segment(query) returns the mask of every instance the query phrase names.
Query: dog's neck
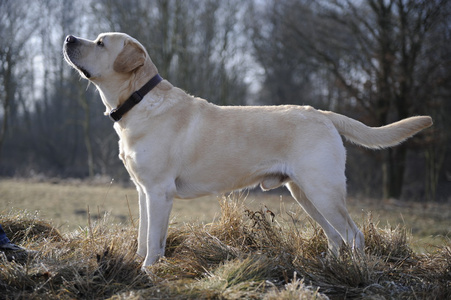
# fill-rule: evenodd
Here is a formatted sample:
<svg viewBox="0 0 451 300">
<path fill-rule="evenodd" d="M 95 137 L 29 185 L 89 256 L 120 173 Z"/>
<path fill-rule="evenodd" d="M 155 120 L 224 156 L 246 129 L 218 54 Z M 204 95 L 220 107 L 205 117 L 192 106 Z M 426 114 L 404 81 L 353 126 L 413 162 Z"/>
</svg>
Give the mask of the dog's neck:
<svg viewBox="0 0 451 300">
<path fill-rule="evenodd" d="M 100 95 L 103 103 L 106 109 L 104 113 L 107 116 L 112 109 L 118 107 L 122 103 L 130 96 L 128 93 L 128 88 L 119 86 L 112 86 L 95 84 Z"/>
<path fill-rule="evenodd" d="M 114 82 L 101 80 L 94 82 L 101 96 L 102 101 L 106 108 L 105 115 L 107 115 L 111 110 L 120 106 L 136 91 L 140 89 L 147 81 L 158 73 L 157 69 L 149 58 L 144 64 L 144 65 L 135 70 L 131 73 L 122 73 L 123 80 L 115 81 Z"/>
<path fill-rule="evenodd" d="M 112 110 L 109 114 L 110 119 L 115 122 L 117 122 L 121 120 L 123 116 L 141 102 L 147 94 L 151 91 L 163 80 L 159 74 L 154 75 L 149 81 L 138 90 L 133 93 L 128 99 L 117 107 Z"/>
<path fill-rule="evenodd" d="M 120 107 L 131 95 L 142 87 L 159 72 L 150 59 L 140 69 L 135 71 L 132 75 L 128 74 L 121 85 L 113 84 L 110 82 L 94 83 L 99 91 L 102 101 L 105 106 L 106 110 L 104 114 L 107 115 L 114 109 Z M 144 96 L 145 100 L 151 107 L 163 100 L 163 96 L 162 92 L 171 89 L 173 86 L 168 81 L 164 80 L 148 93 Z"/>
</svg>

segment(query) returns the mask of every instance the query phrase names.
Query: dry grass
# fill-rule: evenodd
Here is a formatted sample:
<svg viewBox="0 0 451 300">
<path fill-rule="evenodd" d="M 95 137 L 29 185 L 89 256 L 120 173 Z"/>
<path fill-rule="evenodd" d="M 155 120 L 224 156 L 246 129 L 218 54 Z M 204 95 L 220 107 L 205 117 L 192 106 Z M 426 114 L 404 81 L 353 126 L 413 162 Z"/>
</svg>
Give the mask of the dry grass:
<svg viewBox="0 0 451 300">
<path fill-rule="evenodd" d="M 96 179 L 91 181 L 63 180 L 58 179 L 42 181 L 13 179 L 0 179 L 0 201 L 3 205 L 0 209 L 0 215 L 17 214 L 18 211 L 26 211 L 35 214 L 37 218 L 46 220 L 63 233 L 68 233 L 88 225 L 88 221 L 101 220 L 107 213 L 109 222 L 130 225 L 136 224 L 138 216 L 138 205 L 136 188 L 130 187 L 122 187 L 119 183 L 104 179 Z M 395 228 L 400 224 L 409 229 L 409 246 L 416 252 L 428 252 L 433 251 L 435 246 L 445 245 L 447 236 L 451 236 L 450 225 L 451 214 L 450 203 L 422 203 L 383 201 L 379 199 L 354 198 L 350 197 L 348 201 L 348 208 L 353 219 L 361 224 L 365 224 L 369 213 L 373 212 L 379 227 Z M 216 196 L 187 200 L 175 200 L 171 216 L 172 226 L 181 226 L 185 222 L 194 224 L 202 222 L 208 223 L 219 216 L 220 206 Z M 263 204 L 276 214 L 289 218 L 291 222 L 296 222 L 299 228 L 311 227 L 309 220 L 295 201 L 289 195 L 283 196 L 271 193 L 251 193 L 246 200 L 246 206 L 253 211 L 258 211 Z M 291 216 L 286 214 L 293 210 Z M 296 219 L 291 220 L 294 215 Z"/>
<path fill-rule="evenodd" d="M 427 254 L 417 254 L 408 246 L 409 234 L 404 228 L 379 228 L 369 215 L 363 226 L 367 248 L 364 254 L 357 254 L 344 248 L 339 258 L 325 254 L 327 243 L 322 230 L 316 226 L 300 227 L 297 216 L 290 212 L 275 215 L 268 209 L 251 210 L 245 206 L 243 195 L 233 194 L 220 200 L 221 215 L 215 222 L 207 224 L 186 224 L 169 229 L 166 256 L 143 273 L 140 268 L 142 259 L 136 256 L 136 230 L 131 226 L 123 227 L 109 223 L 108 218 L 94 222 L 83 228 L 66 234 L 61 234 L 49 224 L 33 215 L 21 214 L 0 216 L 0 224 L 6 224 L 5 229 L 20 245 L 40 251 L 37 256 L 21 263 L 8 262 L 5 257 L 0 257 L 0 299 L 146 299 L 159 298 L 182 299 L 341 299 L 345 298 L 398 299 L 446 299 L 451 297 L 451 244 L 449 240 L 442 246 Z"/>
</svg>

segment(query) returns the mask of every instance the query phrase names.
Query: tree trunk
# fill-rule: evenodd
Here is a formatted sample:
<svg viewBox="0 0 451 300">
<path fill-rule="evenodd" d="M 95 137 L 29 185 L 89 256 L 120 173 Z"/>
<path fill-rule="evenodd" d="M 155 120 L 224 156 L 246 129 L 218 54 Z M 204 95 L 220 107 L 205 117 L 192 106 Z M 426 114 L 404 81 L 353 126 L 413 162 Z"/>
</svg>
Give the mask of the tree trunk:
<svg viewBox="0 0 451 300">
<path fill-rule="evenodd" d="M 84 115 L 84 119 L 80 122 L 82 122 L 84 141 L 87 153 L 87 164 L 89 177 L 92 178 L 94 175 L 94 163 L 92 147 L 90 136 L 91 129 L 90 122 L 90 108 L 88 100 L 86 96 L 85 91 L 82 87 L 79 86 L 79 103 L 83 109 Z"/>
<path fill-rule="evenodd" d="M 15 84 L 13 81 L 12 69 L 14 65 L 10 53 L 6 53 L 6 63 L 7 67 L 2 70 L 5 94 L 3 101 L 3 117 L 2 124 L 0 130 L 0 162 L 2 158 L 2 151 L 8 128 L 9 118 L 10 115 L 11 99 L 13 99 L 15 92 L 14 90 Z"/>
<path fill-rule="evenodd" d="M 405 162 L 407 153 L 407 149 L 404 145 L 400 145 L 395 148 L 388 149 L 387 152 L 385 162 L 382 169 L 383 171 L 383 197 L 386 199 L 392 198 L 399 199 L 402 193 L 403 182 L 405 166 Z"/>
</svg>

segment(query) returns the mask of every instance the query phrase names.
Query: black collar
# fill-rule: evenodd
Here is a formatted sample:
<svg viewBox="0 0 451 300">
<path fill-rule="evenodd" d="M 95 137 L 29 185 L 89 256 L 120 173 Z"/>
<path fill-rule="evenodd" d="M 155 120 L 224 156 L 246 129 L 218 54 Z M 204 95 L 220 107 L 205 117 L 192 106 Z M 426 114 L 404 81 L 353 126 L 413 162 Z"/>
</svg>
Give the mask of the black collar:
<svg viewBox="0 0 451 300">
<path fill-rule="evenodd" d="M 117 122 L 121 120 L 124 115 L 143 99 L 143 97 L 155 87 L 159 83 L 164 79 L 158 74 L 152 78 L 141 88 L 133 93 L 123 104 L 118 107 L 111 110 L 109 116 L 112 121 Z"/>
</svg>

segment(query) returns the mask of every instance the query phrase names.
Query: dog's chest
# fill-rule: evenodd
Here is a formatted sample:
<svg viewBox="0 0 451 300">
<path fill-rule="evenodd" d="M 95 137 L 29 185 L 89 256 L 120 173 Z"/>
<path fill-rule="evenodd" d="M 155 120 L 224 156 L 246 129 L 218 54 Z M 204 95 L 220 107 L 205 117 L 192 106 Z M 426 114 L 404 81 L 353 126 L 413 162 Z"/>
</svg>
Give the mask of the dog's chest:
<svg viewBox="0 0 451 300">
<path fill-rule="evenodd" d="M 163 134 L 149 130 L 121 130 L 120 127 L 117 131 L 119 136 L 119 157 L 122 161 L 129 172 L 150 172 L 161 169 L 163 164 L 168 167 L 168 162 L 171 157 L 170 152 L 170 145 L 168 141 L 168 137 Z"/>
<path fill-rule="evenodd" d="M 133 134 L 130 134 L 130 132 L 124 129 L 123 129 L 115 124 L 115 126 L 114 127 L 119 137 L 119 143 L 118 141 L 119 149 L 119 157 L 123 162 L 126 167 L 134 160 L 134 155 L 132 154 L 136 152 L 136 148 L 137 140 Z"/>
</svg>

